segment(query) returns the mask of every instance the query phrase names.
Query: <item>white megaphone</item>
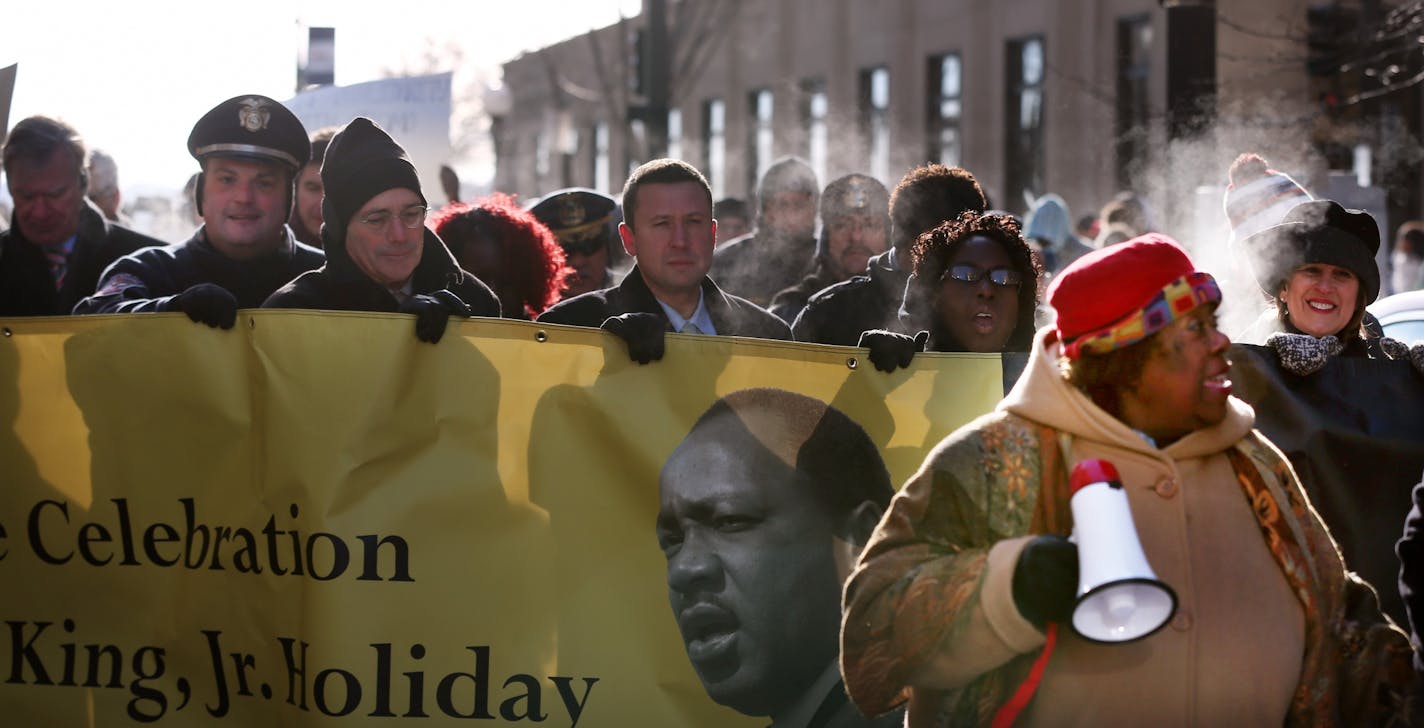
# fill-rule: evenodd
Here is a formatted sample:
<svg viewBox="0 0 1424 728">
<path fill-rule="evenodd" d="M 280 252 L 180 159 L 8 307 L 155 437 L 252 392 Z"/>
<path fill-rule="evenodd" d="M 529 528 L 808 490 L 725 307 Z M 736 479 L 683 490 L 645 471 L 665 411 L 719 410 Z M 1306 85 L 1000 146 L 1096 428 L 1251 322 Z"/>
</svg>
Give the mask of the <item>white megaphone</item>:
<svg viewBox="0 0 1424 728">
<path fill-rule="evenodd" d="M 1074 631 L 1087 640 L 1106 643 L 1128 642 L 1146 637 L 1164 626 L 1175 613 L 1177 599 L 1173 590 L 1155 576 L 1141 547 L 1131 514 L 1128 499 L 1115 467 L 1105 459 L 1084 460 L 1075 465 L 1070 476 L 1071 508 L 1074 521 L 1074 536 L 1079 556 L 1079 580 L 1078 597 L 1072 617 Z"/>
</svg>

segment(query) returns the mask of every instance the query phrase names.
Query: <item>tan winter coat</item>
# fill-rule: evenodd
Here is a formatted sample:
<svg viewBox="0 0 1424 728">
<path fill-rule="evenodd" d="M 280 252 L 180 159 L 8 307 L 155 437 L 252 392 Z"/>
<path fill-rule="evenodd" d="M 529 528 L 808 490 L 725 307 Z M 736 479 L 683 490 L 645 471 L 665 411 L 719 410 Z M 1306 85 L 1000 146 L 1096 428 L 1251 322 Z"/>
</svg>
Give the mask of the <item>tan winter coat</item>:
<svg viewBox="0 0 1424 728">
<path fill-rule="evenodd" d="M 842 642 L 843 670 L 848 692 L 862 710 L 874 715 L 908 699 L 908 725 L 986 725 L 1020 685 L 1044 645 L 1044 636 L 1018 613 L 1012 597 L 1012 575 L 1019 553 L 1032 534 L 1072 530 L 1066 479 L 1071 464 L 1091 457 L 1109 460 L 1120 472 L 1145 553 L 1157 575 L 1179 595 L 1178 613 L 1167 627 L 1139 642 L 1116 645 L 1093 644 L 1062 628 L 1037 692 L 1015 725 L 1040 726 L 1384 725 L 1403 718 L 1414 688 L 1407 637 L 1381 615 L 1373 591 L 1345 571 L 1338 551 L 1302 492 L 1285 458 L 1252 428 L 1255 413 L 1233 397 L 1226 420 L 1159 449 L 1066 382 L 1057 371 L 1058 346 L 1048 329 L 1040 332 L 1024 376 L 997 409 L 941 441 L 893 502 L 846 587 Z"/>
</svg>

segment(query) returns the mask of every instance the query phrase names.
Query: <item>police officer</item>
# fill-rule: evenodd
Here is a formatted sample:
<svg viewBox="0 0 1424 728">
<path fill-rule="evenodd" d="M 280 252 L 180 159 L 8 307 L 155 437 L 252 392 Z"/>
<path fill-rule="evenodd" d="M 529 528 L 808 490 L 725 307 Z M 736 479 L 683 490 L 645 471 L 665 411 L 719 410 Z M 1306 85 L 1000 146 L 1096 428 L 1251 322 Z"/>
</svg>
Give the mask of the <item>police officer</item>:
<svg viewBox="0 0 1424 728">
<path fill-rule="evenodd" d="M 613 198 L 589 189 L 579 188 L 567 188 L 550 193 L 538 201 L 530 210 L 536 218 L 554 233 L 565 253 L 567 262 L 574 272 L 567 280 L 563 299 L 613 286 L 617 283 L 609 262 L 614 241 L 612 217 L 617 205 Z"/>
<path fill-rule="evenodd" d="M 286 222 L 292 206 L 296 174 L 308 159 L 310 148 L 306 130 L 293 113 L 272 98 L 251 94 L 232 98 L 214 107 L 195 124 L 187 147 L 202 169 L 196 184 L 196 204 L 203 223 L 189 240 L 171 247 L 147 249 L 116 260 L 102 275 L 95 294 L 76 305 L 75 313 L 152 312 L 183 311 L 194 321 L 213 327 L 232 328 L 239 308 L 256 308 L 277 289 L 304 272 L 322 265 L 323 252 L 298 242 Z"/>
</svg>

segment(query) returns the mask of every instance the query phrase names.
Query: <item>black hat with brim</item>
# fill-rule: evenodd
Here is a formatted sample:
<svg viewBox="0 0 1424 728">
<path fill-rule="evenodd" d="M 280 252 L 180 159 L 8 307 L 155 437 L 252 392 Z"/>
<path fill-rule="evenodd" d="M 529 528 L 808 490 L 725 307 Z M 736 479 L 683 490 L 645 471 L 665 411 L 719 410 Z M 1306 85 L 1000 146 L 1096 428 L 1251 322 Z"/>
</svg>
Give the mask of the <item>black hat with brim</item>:
<svg viewBox="0 0 1424 728">
<path fill-rule="evenodd" d="M 1254 277 L 1263 291 L 1276 298 L 1293 272 L 1302 265 L 1313 263 L 1330 264 L 1350 270 L 1360 281 L 1364 303 L 1373 302 L 1379 295 L 1380 276 L 1375 257 L 1380 245 L 1379 226 L 1366 211 L 1345 208 L 1332 200 L 1312 200 L 1298 205 L 1291 209 L 1279 224 L 1263 229 L 1241 241 Z"/>
<path fill-rule="evenodd" d="M 305 164 L 310 156 L 310 144 L 306 130 L 298 118 L 282 104 L 266 96 L 247 94 L 229 99 L 212 108 L 193 127 L 187 142 L 189 153 L 201 163 L 210 157 L 226 157 L 278 162 L 294 172 Z"/>
<path fill-rule="evenodd" d="M 590 189 L 582 188 L 566 188 L 549 193 L 531 206 L 530 211 L 536 219 L 550 229 L 562 244 L 574 243 L 593 238 L 608 240 L 611 236 L 611 217 L 618 204 L 613 198 Z"/>
</svg>

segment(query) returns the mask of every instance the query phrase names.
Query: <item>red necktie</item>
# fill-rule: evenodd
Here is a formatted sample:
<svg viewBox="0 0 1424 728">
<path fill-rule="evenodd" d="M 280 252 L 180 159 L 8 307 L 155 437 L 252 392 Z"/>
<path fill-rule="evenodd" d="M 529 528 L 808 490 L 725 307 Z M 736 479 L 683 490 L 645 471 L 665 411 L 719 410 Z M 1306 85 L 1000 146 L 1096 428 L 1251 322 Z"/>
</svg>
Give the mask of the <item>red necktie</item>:
<svg viewBox="0 0 1424 728">
<path fill-rule="evenodd" d="M 51 272 L 54 279 L 56 290 L 61 290 L 67 269 L 67 257 L 63 244 L 51 246 L 43 246 L 42 249 L 48 261 Z"/>
</svg>

